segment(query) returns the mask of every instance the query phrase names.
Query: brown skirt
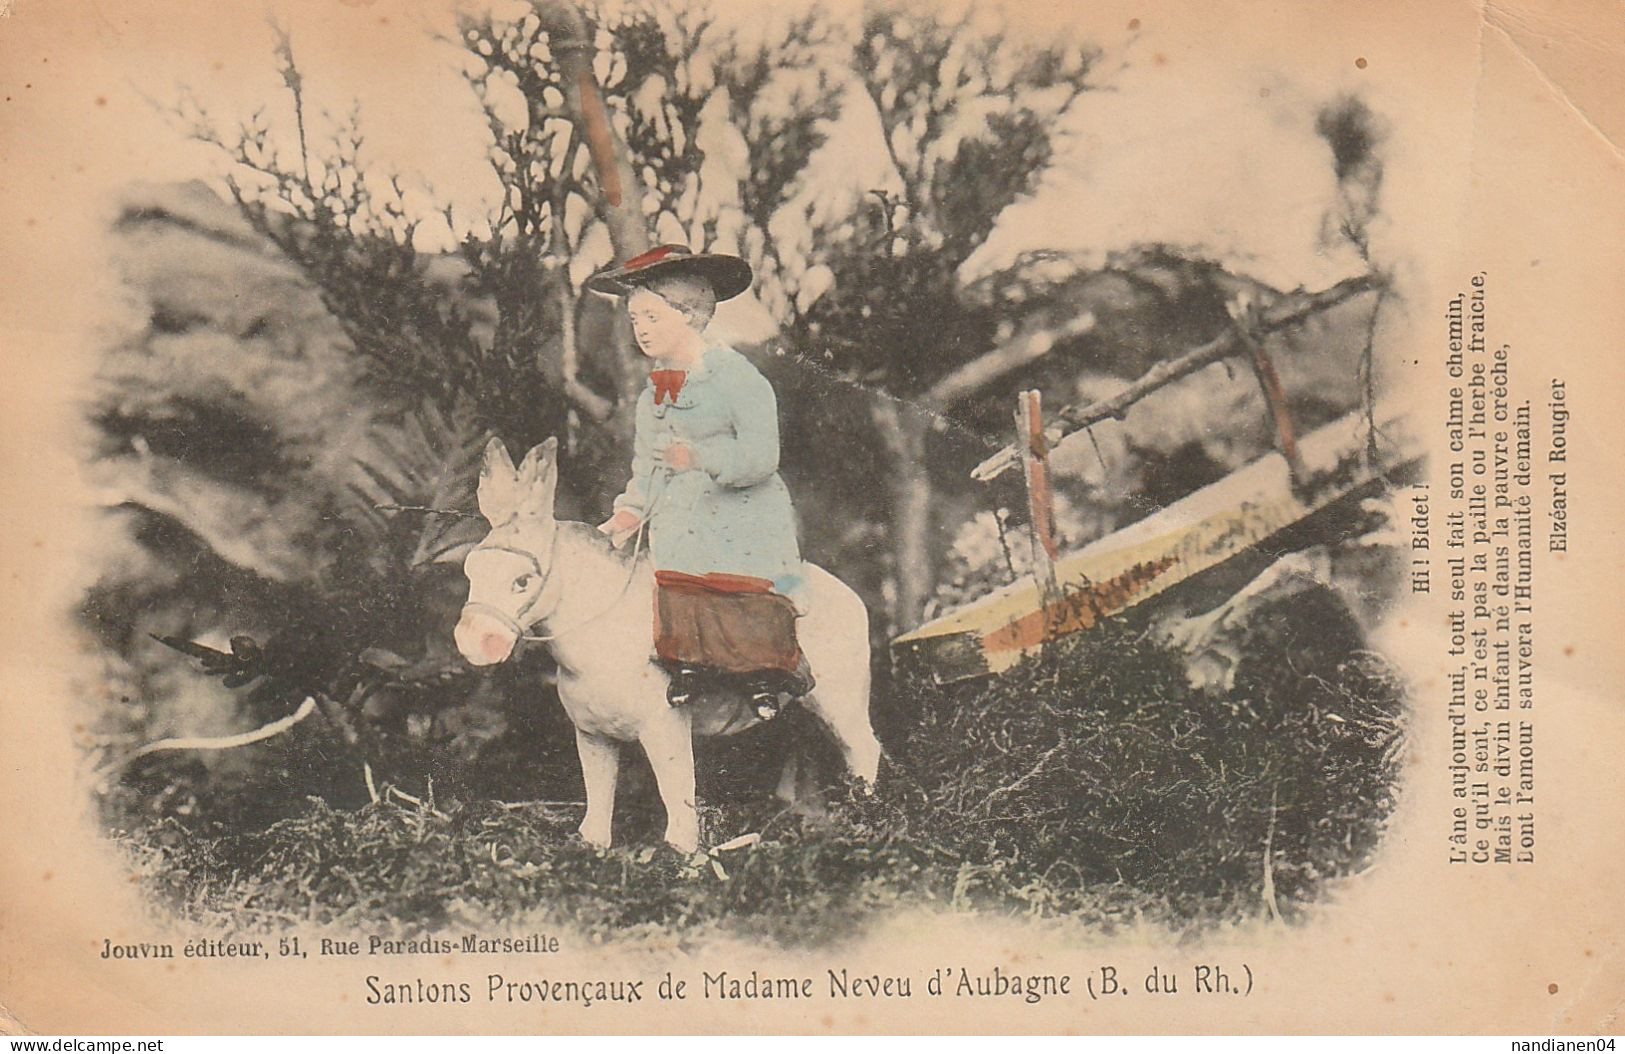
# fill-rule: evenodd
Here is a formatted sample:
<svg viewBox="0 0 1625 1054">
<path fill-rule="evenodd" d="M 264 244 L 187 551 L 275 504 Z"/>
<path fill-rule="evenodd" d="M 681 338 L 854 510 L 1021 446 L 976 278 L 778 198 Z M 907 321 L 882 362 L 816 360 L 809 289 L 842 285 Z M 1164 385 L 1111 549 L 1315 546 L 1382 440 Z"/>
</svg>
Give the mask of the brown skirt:
<svg viewBox="0 0 1625 1054">
<path fill-rule="evenodd" d="M 802 659 L 796 636 L 796 611 L 790 599 L 772 592 L 766 580 L 719 574 L 700 576 L 657 571 L 655 614 L 656 653 L 664 663 L 702 667 L 729 673 L 747 673 L 766 670 L 796 671 Z"/>
</svg>

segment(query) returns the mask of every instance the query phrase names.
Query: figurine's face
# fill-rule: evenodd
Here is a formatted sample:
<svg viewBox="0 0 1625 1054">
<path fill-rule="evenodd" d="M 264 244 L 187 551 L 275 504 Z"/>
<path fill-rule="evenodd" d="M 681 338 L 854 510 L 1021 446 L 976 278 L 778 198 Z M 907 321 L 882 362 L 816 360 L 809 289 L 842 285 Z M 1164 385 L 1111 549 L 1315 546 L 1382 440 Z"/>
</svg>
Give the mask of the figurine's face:
<svg viewBox="0 0 1625 1054">
<path fill-rule="evenodd" d="M 637 289 L 630 294 L 627 306 L 637 344 L 644 354 L 654 359 L 666 359 L 680 352 L 692 341 L 694 331 L 687 316 L 659 295 L 646 289 Z"/>
</svg>

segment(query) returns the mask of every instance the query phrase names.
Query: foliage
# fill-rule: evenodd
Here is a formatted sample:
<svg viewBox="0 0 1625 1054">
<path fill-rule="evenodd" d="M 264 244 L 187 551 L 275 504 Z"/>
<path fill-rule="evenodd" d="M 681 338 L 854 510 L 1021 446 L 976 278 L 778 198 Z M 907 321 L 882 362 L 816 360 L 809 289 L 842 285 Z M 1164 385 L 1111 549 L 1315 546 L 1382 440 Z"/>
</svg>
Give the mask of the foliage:
<svg viewBox="0 0 1625 1054">
<path fill-rule="evenodd" d="M 579 305 L 579 257 L 606 221 L 580 133 L 563 102 L 573 88 L 549 50 L 558 27 L 532 13 L 506 23 L 470 16 L 461 23 L 468 78 L 490 121 L 492 171 L 506 192 L 494 214 L 470 226 L 455 257 L 419 252 L 403 180 L 370 162 L 357 115 L 309 114 L 307 85 L 288 38 L 278 30 L 276 53 L 297 135 L 292 149 L 263 109 L 232 130 L 189 101 L 180 110 L 189 132 L 223 151 L 227 185 L 245 226 L 196 224 L 196 205 L 142 207 L 124 221 L 133 235 L 206 239 L 206 247 L 290 263 L 343 335 L 336 362 L 311 363 L 312 384 L 287 392 L 225 367 L 270 343 L 274 371 L 310 354 L 288 341 L 280 307 L 245 327 L 193 288 L 192 253 L 173 253 L 146 279 L 155 302 L 150 327 L 109 372 L 107 407 L 97 412 L 111 471 L 124 478 L 163 475 L 162 486 L 131 487 L 137 543 L 173 586 L 154 591 L 152 574 L 96 589 L 86 611 L 132 665 L 130 696 L 162 696 L 163 657 L 152 654 L 148 634 L 181 641 L 249 640 L 275 672 L 218 707 L 242 724 L 276 719 L 305 694 L 316 696 L 331 743 L 309 759 L 282 759 L 281 805 L 297 805 L 299 789 L 332 794 L 335 756 L 350 796 L 364 764 L 384 775 L 436 772 L 536 723 L 510 717 L 550 700 L 545 663 L 524 683 L 504 674 L 475 678 L 449 649 L 460 579 L 451 570 L 485 526 L 473 512 L 477 453 L 492 432 L 522 447 L 549 435 L 566 436 L 564 506 L 597 505 L 623 481 L 627 414 L 614 411 L 642 381 L 629 376 L 625 341 L 594 340 L 588 362 L 576 354 L 575 321 L 595 305 Z M 707 20 L 655 5 L 611 5 L 588 12 L 611 119 L 638 154 L 652 229 L 676 222 L 708 242 L 722 222 L 739 231 L 745 210 L 772 213 L 783 201 L 834 111 L 827 75 L 827 27 L 816 15 L 788 24 L 782 36 L 748 46 Z M 730 189 L 714 176 L 701 195 L 701 109 L 715 97 L 752 133 L 748 152 L 761 163 Z M 159 697 L 154 711 L 132 706 L 103 728 L 111 740 L 152 738 L 167 716 Z M 212 798 L 183 768 L 159 797 L 177 808 Z M 179 339 L 209 346 L 202 381 L 172 349 Z M 310 391 L 323 380 L 341 414 L 308 412 Z M 247 573 L 224 575 L 221 559 Z M 171 475 L 189 487 L 179 501 Z"/>
<path fill-rule="evenodd" d="M 864 912 L 891 904 L 920 874 L 929 850 L 851 833 L 831 838 L 789 822 L 762 846 L 718 856 L 720 870 L 653 845 L 599 852 L 572 838 L 575 820 L 565 812 L 542 805 L 469 804 L 446 811 L 391 801 L 341 813 L 315 798 L 303 813 L 252 835 L 204 839 L 172 823 L 146 831 L 132 844 L 148 888 L 177 903 L 190 918 L 240 921 L 258 914 L 278 920 L 417 932 L 449 925 L 488 926 L 497 918 L 512 919 L 515 904 L 539 905 L 539 921 L 563 922 L 594 939 L 633 939 L 645 933 L 678 931 L 690 937 L 719 924 L 785 943 L 807 943 L 842 935 Z M 203 876 L 226 874 L 235 859 L 254 863 L 222 889 Z"/>
<path fill-rule="evenodd" d="M 574 838 L 578 807 L 536 803 L 407 801 L 391 794 L 355 812 L 337 812 L 321 799 L 267 830 L 201 834 L 166 820 L 127 837 L 145 881 L 191 919 L 263 914 L 269 918 L 416 931 L 511 917 L 513 904 L 536 904 L 541 920 L 605 938 L 660 932 L 694 938 L 716 929 L 798 945 L 841 939 L 877 910 L 948 907 L 1027 916 L 1070 917 L 1101 927 L 1151 921 L 1182 931 L 1253 918 L 1300 915 L 1339 880 L 1366 868 L 1390 814 L 1403 741 L 1399 687 L 1383 663 L 1336 633 L 1337 613 L 1312 596 L 1288 602 L 1259 620 L 1274 646 L 1297 648 L 1298 663 L 1251 662 L 1226 698 L 1193 697 L 1176 660 L 1130 623 L 1113 620 L 1092 637 L 1072 639 L 1000 678 L 944 690 L 918 679 L 908 689 L 920 720 L 884 773 L 877 796 L 845 792 L 821 823 L 798 819 L 763 801 L 761 774 L 728 792 L 712 774 L 704 825 L 713 844 L 756 831 L 758 844 L 688 860 L 658 845 L 658 805 L 649 797 L 622 806 L 620 848 L 600 853 Z"/>
<path fill-rule="evenodd" d="M 472 15 L 458 25 L 468 83 L 484 107 L 500 201 L 490 217 L 444 217 L 462 239 L 455 255 L 423 254 L 403 180 L 370 164 L 356 114 L 315 121 L 287 38 L 276 52 L 295 118 L 297 151 L 282 152 L 263 112 L 229 131 L 190 111 L 193 133 L 223 149 L 244 231 L 214 239 L 291 269 L 343 339 L 295 391 L 261 383 L 318 360 L 293 312 L 239 324 L 228 308 L 160 298 L 97 418 L 109 463 L 146 481 L 126 501 L 136 562 L 93 592 L 86 612 L 130 668 L 110 739 L 153 739 L 165 693 L 225 709 L 218 687 L 155 656 L 146 634 L 161 636 L 227 682 L 238 726 L 277 719 L 308 694 L 321 715 L 227 760 L 152 755 L 131 766 L 102 802 L 151 882 L 196 917 L 243 911 L 377 926 L 499 915 L 518 897 L 591 932 L 727 926 L 795 942 L 832 934 L 885 904 L 939 904 L 1110 921 L 1140 914 L 1211 921 L 1257 913 L 1266 871 L 1286 913 L 1365 859 L 1389 806 L 1399 693 L 1378 663 L 1340 654 L 1307 670 L 1243 670 L 1232 698 L 1192 699 L 1170 662 L 1125 626 L 1063 645 L 998 682 L 940 692 L 924 680 L 881 681 L 876 717 L 897 761 L 878 799 L 843 801 L 825 826 L 768 818 L 759 796 L 785 744 L 757 738 L 734 758 L 757 784 L 706 791 L 712 832 L 762 831 L 762 844 L 698 867 L 639 844 L 603 856 L 570 840 L 579 776 L 543 656 L 474 673 L 450 651 L 461 552 L 484 528 L 473 512 L 474 455 L 491 432 L 517 447 L 561 434 L 566 508 L 598 512 L 624 474 L 626 402 L 642 380 L 616 320 L 580 293 L 580 277 L 615 245 L 614 219 L 578 127 L 580 86 L 566 74 L 553 2 L 506 21 Z M 631 158 L 629 195 L 645 234 L 740 250 L 785 338 L 766 364 L 785 412 L 785 465 L 807 518 L 805 550 L 862 590 L 881 636 L 918 618 L 935 583 L 945 496 L 965 503 L 963 469 L 1005 438 L 1009 392 L 1026 385 L 1072 396 L 1085 358 L 1107 375 L 1134 376 L 1173 347 L 1210 338 L 1239 279 L 1160 246 L 1118 255 L 1092 273 L 1060 254 L 1032 254 L 967 282 L 971 260 L 1005 212 L 1041 186 L 1097 56 L 1072 40 L 1029 42 L 982 22 L 949 23 L 903 7 L 871 6 L 851 28 L 816 13 L 787 21 L 751 44 L 686 3 L 590 5 L 579 12 L 611 127 Z M 872 116 L 882 184 L 846 198 L 809 179 L 836 124 Z M 1348 184 L 1378 182 L 1370 115 L 1352 104 L 1322 127 Z M 1077 531 L 1095 533 L 1164 489 L 1119 486 Z M 233 361 L 262 346 L 274 352 L 265 373 L 200 381 L 192 363 Z M 1221 464 L 1204 449 L 1155 451 L 1178 485 Z M 1282 637 L 1260 651 L 1313 654 L 1313 642 Z M 1037 363 L 1000 357 L 1027 341 L 1047 349 Z M 556 803 L 508 808 L 490 802 L 524 794 Z M 960 589 L 986 568 L 952 566 Z"/>
<path fill-rule="evenodd" d="M 987 237 L 1004 209 L 1032 192 L 1045 175 L 1067 112 L 1088 86 L 1095 53 L 1067 41 L 1036 46 L 968 23 L 950 24 L 924 13 L 877 6 L 866 12 L 854 56 L 859 86 L 879 119 L 880 141 L 896 184 L 875 189 L 869 206 L 838 216 L 821 232 L 819 261 L 830 271 L 829 292 L 814 302 L 797 325 L 813 346 L 832 354 L 835 367 L 895 395 L 921 395 L 933 379 L 991 348 L 997 311 L 964 302 L 957 270 Z"/>
<path fill-rule="evenodd" d="M 591 41 L 595 83 L 630 160 L 647 229 L 705 244 L 732 239 L 757 267 L 764 301 L 788 318 L 801 346 L 860 345 L 897 369 L 887 383 L 906 391 L 908 372 L 954 356 L 923 344 L 875 284 L 902 283 L 945 317 L 957 317 L 955 266 L 985 236 L 1001 209 L 1032 188 L 1052 150 L 1048 130 L 1083 88 L 1087 51 L 1023 44 L 914 13 L 876 9 L 850 32 L 818 12 L 786 19 L 749 43 L 696 8 L 632 2 L 571 9 L 543 2 L 508 20 L 470 13 L 457 23 L 465 76 L 489 122 L 491 171 L 504 191 L 493 213 L 476 222 L 444 217 L 465 235 L 454 258 L 421 253 L 403 179 L 369 160 L 358 114 L 311 113 L 310 93 L 289 38 L 278 30 L 275 53 L 297 135 L 290 141 L 263 109 L 229 129 L 192 102 L 181 107 L 190 133 L 223 151 L 228 188 L 250 234 L 295 268 L 341 331 L 353 375 L 333 378 L 363 410 L 358 428 L 315 417 L 297 439 L 285 434 L 296 410 L 233 378 L 241 394 L 181 391 L 182 378 L 153 378 L 140 415 L 109 411 L 100 420 L 109 438 L 148 451 L 157 440 L 180 472 L 206 466 L 216 488 L 267 505 L 265 523 L 301 525 L 276 541 L 289 557 L 271 565 L 272 544 L 235 545 L 207 490 L 186 504 L 137 499 L 146 515 L 171 519 L 205 548 L 280 581 L 275 591 L 256 583 L 234 624 L 202 609 L 141 612 L 146 632 L 178 639 L 228 635 L 253 639 L 282 675 L 283 695 L 258 685 L 241 699 L 246 720 L 272 720 L 303 693 L 315 695 L 350 769 L 396 767 L 418 754 L 377 729 L 380 693 L 410 693 L 429 716 L 479 708 L 481 692 L 449 652 L 445 629 L 458 581 L 446 572 L 482 528 L 472 513 L 473 454 L 493 431 L 517 445 L 565 434 L 565 507 L 601 505 L 624 471 L 624 401 L 641 384 L 625 348 L 576 283 L 611 217 L 579 124 L 582 88 L 569 77 L 564 51 Z M 847 542 L 853 522 L 880 536 L 889 514 L 868 486 L 849 487 L 813 455 L 846 452 L 895 477 L 895 448 L 846 426 L 850 416 L 780 370 L 788 428 L 815 441 L 786 445 L 786 470 L 806 480 L 807 504 L 853 499 L 835 538 L 810 527 L 810 554 L 835 561 L 880 606 L 887 586 Z M 804 177 L 844 104 L 876 107 L 907 204 L 881 197 L 890 242 L 847 236 L 874 217 L 866 204 L 790 223 L 816 191 Z M 985 343 L 996 308 L 981 304 L 960 328 Z M 402 724 L 408 744 L 456 723 L 436 717 Z M 185 304 L 183 332 L 215 328 L 211 307 Z M 185 575 L 166 604 L 181 607 L 190 584 L 201 603 L 215 583 Z M 153 552 L 163 562 L 198 564 L 191 547 L 167 543 Z M 819 295 L 806 281 L 817 266 L 833 267 L 838 286 Z M 106 593 L 96 606 L 105 625 L 125 600 Z M 837 355 L 826 372 L 841 378 L 864 361 Z M 214 462 L 252 450 L 252 473 Z M 899 92 L 883 88 L 891 76 L 917 83 Z M 738 155 L 739 165 L 706 164 L 716 154 Z M 962 188 L 987 184 L 973 202 Z"/>
<path fill-rule="evenodd" d="M 1291 664 L 1259 657 L 1239 671 L 1234 691 L 1217 700 L 1190 694 L 1180 662 L 1126 622 L 1111 622 L 994 681 L 979 682 L 927 698 L 909 749 L 915 775 L 966 842 L 985 846 L 991 856 L 1017 856 L 1032 867 L 1074 869 L 1081 881 L 1121 880 L 1166 894 L 1185 912 L 1231 914 L 1256 909 L 1261 876 L 1269 869 L 1283 912 L 1306 904 L 1323 878 L 1357 869 L 1374 847 L 1392 801 L 1401 732 L 1402 692 L 1381 659 L 1358 650 L 1359 631 L 1332 601 L 1318 593 L 1261 613 L 1248 655 L 1293 655 Z"/>
</svg>

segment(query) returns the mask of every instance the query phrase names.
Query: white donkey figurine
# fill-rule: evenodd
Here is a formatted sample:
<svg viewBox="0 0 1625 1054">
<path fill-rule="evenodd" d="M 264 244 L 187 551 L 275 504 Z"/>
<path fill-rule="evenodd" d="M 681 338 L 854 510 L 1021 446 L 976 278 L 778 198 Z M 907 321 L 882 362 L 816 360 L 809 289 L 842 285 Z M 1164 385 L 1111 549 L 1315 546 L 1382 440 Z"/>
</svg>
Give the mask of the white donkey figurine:
<svg viewBox="0 0 1625 1054">
<path fill-rule="evenodd" d="M 674 709 L 666 700 L 667 673 L 653 660 L 653 570 L 646 556 L 616 552 L 602 533 L 583 523 L 556 520 L 553 512 L 557 481 L 556 438 L 532 448 L 516 470 L 504 445 L 494 437 L 486 447 L 478 488 L 478 507 L 493 529 L 464 559 L 470 592 L 453 636 L 460 652 L 472 665 L 485 666 L 509 659 L 521 639 L 546 641 L 558 665 L 558 696 L 575 727 L 588 807 L 579 832 L 589 844 L 609 846 L 621 742 L 637 741 L 648 756 L 667 815 L 665 840 L 680 851 L 694 852 L 699 844 L 692 737 L 730 734 L 760 722 L 742 694 L 720 691 Z M 804 609 L 797 633 L 818 686 L 802 703 L 832 734 L 851 773 L 873 786 L 881 752 L 869 721 L 870 655 L 866 607 L 847 585 L 819 567 L 804 564 Z"/>
</svg>

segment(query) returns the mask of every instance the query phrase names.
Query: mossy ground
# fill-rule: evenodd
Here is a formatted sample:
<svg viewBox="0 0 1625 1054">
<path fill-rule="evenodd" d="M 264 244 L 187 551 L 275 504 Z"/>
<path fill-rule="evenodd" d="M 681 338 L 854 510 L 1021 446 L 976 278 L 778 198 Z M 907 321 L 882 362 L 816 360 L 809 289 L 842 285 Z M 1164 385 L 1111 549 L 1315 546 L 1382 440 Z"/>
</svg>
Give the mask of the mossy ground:
<svg viewBox="0 0 1625 1054">
<path fill-rule="evenodd" d="M 656 934 L 690 940 L 718 930 L 801 946 L 839 939 L 879 912 L 910 906 L 1072 918 L 1104 928 L 1153 920 L 1179 933 L 1276 912 L 1290 920 L 1371 860 L 1394 802 L 1403 727 L 1403 695 L 1386 665 L 1297 604 L 1260 623 L 1273 660 L 1244 663 L 1233 691 L 1217 698 L 1191 693 L 1177 660 L 1130 623 L 1115 622 L 1066 642 L 998 678 L 944 688 L 900 675 L 890 695 L 906 733 L 894 742 L 876 795 L 831 787 L 827 814 L 815 819 L 785 811 L 765 793 L 770 780 L 726 781 L 728 771 L 771 766 L 774 742 L 813 733 L 805 714 L 786 722 L 782 733 L 722 759 L 701 790 L 707 839 L 714 845 L 754 832 L 759 842 L 708 856 L 685 858 L 659 843 L 659 804 L 633 786 L 618 814 L 617 848 L 601 853 L 575 837 L 579 806 L 468 798 L 415 804 L 387 790 L 379 802 L 343 809 L 316 797 L 276 822 L 251 830 L 169 816 L 118 834 L 145 886 L 183 918 L 235 928 L 325 924 L 402 933 L 511 920 L 518 911 L 600 939 Z"/>
</svg>

